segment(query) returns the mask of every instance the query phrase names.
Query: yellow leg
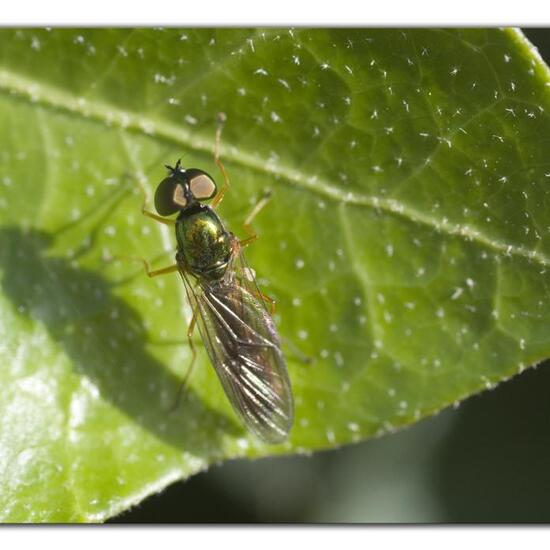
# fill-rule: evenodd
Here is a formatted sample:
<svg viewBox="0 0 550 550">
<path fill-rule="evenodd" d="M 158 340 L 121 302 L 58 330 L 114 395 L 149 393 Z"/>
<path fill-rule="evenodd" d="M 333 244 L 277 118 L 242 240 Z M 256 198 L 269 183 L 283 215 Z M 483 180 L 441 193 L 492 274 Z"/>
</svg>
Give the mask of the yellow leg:
<svg viewBox="0 0 550 550">
<path fill-rule="evenodd" d="M 142 204 L 141 209 L 142 214 L 148 217 L 166 225 L 175 225 L 177 220 L 162 217 L 148 210 L 147 209 L 147 193 L 145 188 L 143 184 L 139 178 L 137 178 L 139 186 L 143 196 L 143 200 Z"/>
<path fill-rule="evenodd" d="M 223 185 L 212 200 L 211 206 L 214 210 L 222 200 L 226 192 L 230 186 L 230 180 L 223 164 L 220 158 L 220 149 L 221 135 L 226 118 L 225 113 L 218 113 L 218 124 L 216 132 L 214 155 L 214 160 L 220 171 L 224 180 Z"/>
<path fill-rule="evenodd" d="M 172 265 L 161 269 L 155 270 L 152 271 L 148 269 L 148 262 L 145 260 L 141 260 L 144 264 L 146 273 L 150 278 L 161 275 L 172 273 L 178 271 L 179 267 L 177 264 Z"/>
<path fill-rule="evenodd" d="M 166 225 L 175 225 L 177 220 L 162 217 L 149 211 L 145 209 L 145 205 L 144 203 L 141 210 L 142 214 L 148 217 Z"/>
<path fill-rule="evenodd" d="M 274 299 L 258 290 L 259 296 L 260 297 L 269 304 L 270 310 L 270 315 L 272 316 L 275 314 L 276 310 L 276 302 Z"/>
<path fill-rule="evenodd" d="M 149 262 L 143 258 L 139 257 L 131 256 L 126 256 L 116 255 L 108 260 L 121 260 L 141 262 L 148 277 L 152 278 L 161 275 L 172 273 L 178 271 L 179 267 L 178 264 L 176 264 L 163 268 L 155 270 L 151 270 Z"/>
<path fill-rule="evenodd" d="M 244 221 L 243 226 L 245 230 L 249 235 L 249 237 L 238 242 L 243 247 L 247 246 L 258 239 L 258 235 L 251 225 L 253 220 L 265 206 L 269 201 L 271 197 L 271 190 L 266 190 L 260 200 L 256 203 L 251 211 Z"/>
</svg>

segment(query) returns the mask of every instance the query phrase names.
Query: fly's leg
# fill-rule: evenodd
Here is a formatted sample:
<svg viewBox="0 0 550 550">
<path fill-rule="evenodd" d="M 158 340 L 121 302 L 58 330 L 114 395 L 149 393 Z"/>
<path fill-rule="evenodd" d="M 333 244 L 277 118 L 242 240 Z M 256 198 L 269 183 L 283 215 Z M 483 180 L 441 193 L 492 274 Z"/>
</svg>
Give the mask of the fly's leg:
<svg viewBox="0 0 550 550">
<path fill-rule="evenodd" d="M 112 262 L 117 260 L 126 261 L 133 261 L 142 263 L 145 272 L 147 276 L 151 278 L 162 275 L 172 273 L 178 271 L 179 268 L 177 264 L 172 265 L 167 267 L 155 270 L 152 270 L 148 261 L 143 258 L 139 257 L 131 256 L 117 255 L 112 257 L 104 258 L 104 262 Z M 136 275 L 135 274 L 122 280 L 117 283 L 117 285 L 123 285 L 134 279 Z"/>
<path fill-rule="evenodd" d="M 256 297 L 261 299 L 268 303 L 269 304 L 270 312 L 271 317 L 275 314 L 276 310 L 276 303 L 275 299 L 274 299 L 259 290 L 256 292 L 255 290 L 253 293 Z"/>
<path fill-rule="evenodd" d="M 276 300 L 260 291 L 255 281 L 252 269 L 251 271 L 249 267 L 244 267 L 244 276 L 248 281 L 252 283 L 251 288 L 248 289 L 254 296 L 265 303 L 269 304 L 270 314 L 272 316 L 276 313 Z"/>
<path fill-rule="evenodd" d="M 266 205 L 269 201 L 271 197 L 271 192 L 268 188 L 264 193 L 258 202 L 254 206 L 245 220 L 243 224 L 245 231 L 249 234 L 248 238 L 239 241 L 238 246 L 243 247 L 248 245 L 258 239 L 258 235 L 252 227 L 252 221 Z M 299 361 L 305 364 L 311 364 L 314 360 L 314 359 L 302 352 L 298 346 L 288 339 L 282 338 L 283 341 L 292 348 L 293 354 Z M 274 315 L 276 307 L 275 308 L 276 303 L 274 299 L 264 294 L 257 287 L 253 292 L 257 297 L 262 299 L 269 304 L 271 311 L 271 315 Z"/>
<path fill-rule="evenodd" d="M 175 225 L 177 220 L 162 217 L 149 211 L 145 209 L 145 206 L 142 206 L 142 214 L 148 217 L 166 225 Z"/>
<path fill-rule="evenodd" d="M 223 185 L 214 197 L 210 205 L 214 209 L 219 205 L 230 186 L 230 180 L 220 157 L 220 147 L 222 130 L 227 118 L 224 112 L 220 112 L 217 117 L 218 121 L 216 132 L 214 154 L 214 159 L 223 177 Z M 271 195 L 271 190 L 266 190 L 261 198 L 244 221 L 244 230 L 249 234 L 248 238 L 240 241 L 240 246 L 246 246 L 255 241 L 258 237 L 251 225 L 253 219 L 261 210 L 269 200 Z"/>
<path fill-rule="evenodd" d="M 218 113 L 217 120 L 218 124 L 216 132 L 214 154 L 214 160 L 222 175 L 224 181 L 222 186 L 214 197 L 210 206 L 214 209 L 219 205 L 230 186 L 230 180 L 223 164 L 220 158 L 220 146 L 222 130 L 227 117 L 226 117 L 225 113 Z"/>
<path fill-rule="evenodd" d="M 252 222 L 259 213 L 266 205 L 269 201 L 271 197 L 271 190 L 266 189 L 260 199 L 254 206 L 246 218 L 243 224 L 244 229 L 249 236 L 245 239 L 239 241 L 240 247 L 245 247 L 252 243 L 258 239 L 258 235 L 252 226 Z"/>
<path fill-rule="evenodd" d="M 172 273 L 178 271 L 179 267 L 177 263 L 170 266 L 163 268 L 155 270 L 151 270 L 148 261 L 142 258 L 133 258 L 129 258 L 137 261 L 141 261 L 144 267 L 144 269 L 148 277 L 152 278 L 161 275 Z"/>
<path fill-rule="evenodd" d="M 133 261 L 138 261 L 143 264 L 146 274 L 151 278 L 156 276 L 174 272 L 178 270 L 177 264 L 157 270 L 151 270 L 150 266 L 148 261 L 140 257 L 117 255 L 109 258 L 105 258 L 106 261 L 120 260 Z M 140 189 L 143 196 L 143 200 L 141 208 L 141 213 L 146 216 L 160 223 L 167 225 L 176 225 L 176 220 L 165 218 L 147 210 L 147 193 L 140 178 L 136 178 Z"/>
<path fill-rule="evenodd" d="M 259 293 L 262 299 L 269 303 L 271 316 L 275 315 L 276 309 L 276 302 L 274 299 L 267 295 L 259 291 Z"/>
<path fill-rule="evenodd" d="M 187 387 L 192 373 L 193 372 L 197 354 L 194 342 L 192 336 L 196 325 L 197 313 L 196 308 L 193 312 L 191 321 L 188 327 L 187 334 L 188 341 L 192 356 L 190 365 L 186 374 L 178 389 L 174 404 L 170 407 L 169 412 L 173 413 L 179 406 L 182 394 Z"/>
<path fill-rule="evenodd" d="M 183 392 L 187 386 L 193 370 L 197 354 L 194 342 L 192 338 L 195 326 L 196 326 L 197 310 L 193 312 L 192 318 L 187 331 L 187 337 L 192 356 L 191 363 L 183 381 L 178 389 L 174 404 L 170 407 L 169 412 L 173 412 L 178 408 L 181 398 Z M 178 271 L 180 266 L 176 264 L 152 271 L 148 261 L 139 257 L 117 257 L 120 259 L 124 259 L 132 261 L 138 261 L 142 263 L 146 274 L 150 278 L 171 273 Z"/>
<path fill-rule="evenodd" d="M 175 225 L 177 220 L 162 217 L 152 212 L 147 209 L 147 193 L 145 188 L 142 182 L 138 176 L 137 181 L 143 196 L 143 200 L 141 208 L 141 213 L 146 216 L 160 223 L 167 225 Z"/>
<path fill-rule="evenodd" d="M 178 264 L 174 264 L 161 269 L 151 270 L 149 262 L 145 259 L 140 257 L 130 256 L 122 256 L 118 255 L 108 259 L 111 260 L 121 260 L 141 262 L 143 264 L 144 270 L 147 276 L 151 278 L 161 275 L 172 273 L 178 271 L 179 267 Z"/>
<path fill-rule="evenodd" d="M 266 205 L 269 201 L 271 197 L 271 191 L 267 188 L 259 201 L 254 206 L 246 218 L 243 224 L 244 230 L 248 233 L 249 237 L 238 241 L 237 248 L 243 248 L 253 243 L 258 239 L 258 235 L 252 226 L 252 221 Z M 255 284 L 255 289 L 251 292 L 258 298 L 269 304 L 270 314 L 274 315 L 276 309 L 275 304 L 275 300 L 261 292 Z"/>
</svg>

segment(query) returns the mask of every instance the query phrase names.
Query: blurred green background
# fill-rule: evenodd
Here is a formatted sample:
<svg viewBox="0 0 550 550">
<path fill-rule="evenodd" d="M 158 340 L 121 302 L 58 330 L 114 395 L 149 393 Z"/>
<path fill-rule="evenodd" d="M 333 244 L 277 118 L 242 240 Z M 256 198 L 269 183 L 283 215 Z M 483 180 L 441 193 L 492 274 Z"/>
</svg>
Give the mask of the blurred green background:
<svg viewBox="0 0 550 550">
<path fill-rule="evenodd" d="M 138 506 L 110 522 L 181 522 L 185 523 L 286 522 L 550 522 L 550 365 L 548 361 L 489 391 L 470 398 L 455 409 L 446 411 L 398 433 L 337 450 L 306 456 L 267 459 L 230 461 L 168 488 L 161 494 L 150 497 Z M 549 65 L 550 63 L 550 29 L 522 29 Z"/>
</svg>

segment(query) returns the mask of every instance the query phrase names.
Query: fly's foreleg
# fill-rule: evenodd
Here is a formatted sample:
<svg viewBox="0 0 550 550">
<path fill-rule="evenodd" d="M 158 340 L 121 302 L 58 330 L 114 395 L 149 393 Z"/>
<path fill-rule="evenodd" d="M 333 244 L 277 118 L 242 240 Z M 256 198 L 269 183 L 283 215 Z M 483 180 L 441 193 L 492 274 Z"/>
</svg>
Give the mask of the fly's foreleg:
<svg viewBox="0 0 550 550">
<path fill-rule="evenodd" d="M 137 178 L 138 184 L 140 188 L 142 195 L 143 199 L 141 207 L 141 213 L 146 216 L 160 223 L 167 225 L 175 225 L 177 220 L 162 217 L 147 209 L 147 193 L 143 183 L 140 178 Z"/>
</svg>

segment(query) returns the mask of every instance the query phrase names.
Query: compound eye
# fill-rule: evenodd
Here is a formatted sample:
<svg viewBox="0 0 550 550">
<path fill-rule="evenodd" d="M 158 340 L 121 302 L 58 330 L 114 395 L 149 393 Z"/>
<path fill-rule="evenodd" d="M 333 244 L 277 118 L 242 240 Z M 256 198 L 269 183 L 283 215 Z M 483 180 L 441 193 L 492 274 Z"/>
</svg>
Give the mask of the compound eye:
<svg viewBox="0 0 550 550">
<path fill-rule="evenodd" d="M 183 185 L 177 181 L 174 177 L 170 176 L 166 178 L 159 184 L 155 193 L 155 206 L 158 213 L 162 216 L 168 216 L 176 212 L 184 206 L 185 206 L 187 201 L 184 195 Z"/>
<path fill-rule="evenodd" d="M 187 204 L 187 198 L 186 198 L 183 186 L 179 183 L 175 185 L 173 192 L 173 203 L 180 208 L 184 208 Z"/>
<path fill-rule="evenodd" d="M 189 187 L 191 192 L 195 199 L 200 200 L 204 200 L 212 198 L 216 193 L 216 185 L 214 181 L 205 173 L 201 173 L 189 179 Z"/>
</svg>

